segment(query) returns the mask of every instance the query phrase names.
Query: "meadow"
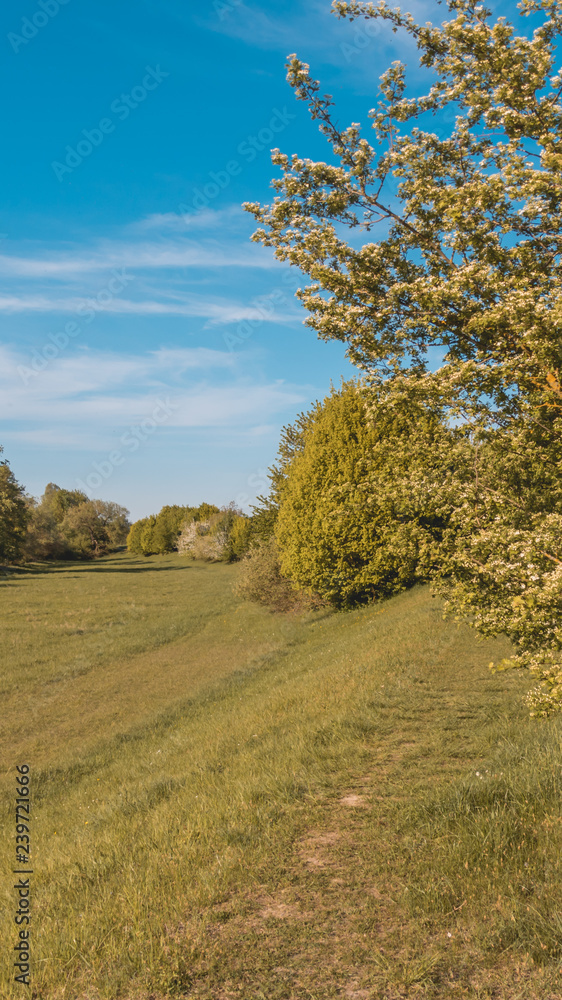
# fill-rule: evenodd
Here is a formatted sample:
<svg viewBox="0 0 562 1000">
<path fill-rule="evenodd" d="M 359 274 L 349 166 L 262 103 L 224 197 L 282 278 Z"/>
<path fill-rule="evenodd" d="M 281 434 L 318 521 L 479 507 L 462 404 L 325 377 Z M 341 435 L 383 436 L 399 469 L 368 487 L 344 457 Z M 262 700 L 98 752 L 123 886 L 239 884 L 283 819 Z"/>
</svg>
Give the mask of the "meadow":
<svg viewBox="0 0 562 1000">
<path fill-rule="evenodd" d="M 491 674 L 487 665 L 510 651 L 505 641 L 481 641 L 468 625 L 443 620 L 441 603 L 425 585 L 351 612 L 273 613 L 234 596 L 238 565 L 199 563 L 173 555 L 143 558 L 120 553 L 92 563 L 37 564 L 7 572 L 0 578 L 2 610 L 2 899 L 0 995 L 7 1000 L 160 1000 L 168 996 L 197 1000 L 289 1000 L 436 997 L 548 1000 L 562 995 L 561 722 L 531 720 L 521 700 L 530 678 L 513 673 Z M 13 886 L 15 767 L 25 762 L 32 768 L 32 991 L 13 982 L 16 895 Z"/>
</svg>

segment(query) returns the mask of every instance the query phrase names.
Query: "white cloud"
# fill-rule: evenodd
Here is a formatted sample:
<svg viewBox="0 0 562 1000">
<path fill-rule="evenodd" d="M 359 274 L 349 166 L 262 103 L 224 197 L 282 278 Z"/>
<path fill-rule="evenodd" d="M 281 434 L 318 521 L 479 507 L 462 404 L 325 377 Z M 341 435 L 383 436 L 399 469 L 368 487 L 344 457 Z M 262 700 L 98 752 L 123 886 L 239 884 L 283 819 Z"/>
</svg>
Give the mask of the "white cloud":
<svg viewBox="0 0 562 1000">
<path fill-rule="evenodd" d="M 293 11 L 283 10 L 283 17 L 275 17 L 255 5 L 226 0 L 224 6 L 200 21 L 206 28 L 229 36 L 259 49 L 277 51 L 285 56 L 296 51 L 301 58 L 308 60 L 312 57 L 317 65 L 326 64 L 343 68 L 350 79 L 360 79 L 371 82 L 375 94 L 381 72 L 396 58 L 404 59 L 406 52 L 412 69 L 420 64 L 416 41 L 405 32 L 394 34 L 390 25 L 381 19 L 376 20 L 376 36 L 368 35 L 374 21 L 359 17 L 352 22 L 347 18 L 339 18 L 332 13 L 327 0 L 307 0 L 296 5 Z M 442 13 L 436 0 L 409 0 L 407 9 L 420 24 L 431 20 L 442 21 Z M 314 64 L 311 68 L 314 76 Z"/>
<path fill-rule="evenodd" d="M 264 253 L 263 249 L 246 241 L 229 245 L 225 242 L 166 241 L 157 242 L 131 243 L 106 241 L 97 251 L 58 252 L 52 249 L 47 254 L 32 256 L 20 256 L 0 255 L 0 276 L 52 279 L 72 279 L 86 274 L 123 268 L 140 270 L 161 269 L 227 267 L 270 269 L 279 266 L 270 253 Z"/>
<path fill-rule="evenodd" d="M 282 323 L 300 322 L 303 317 L 295 310 L 282 312 L 270 306 L 273 300 L 263 295 L 263 306 L 257 298 L 254 304 L 238 303 L 226 300 L 205 298 L 195 295 L 176 301 L 131 300 L 115 297 L 98 305 L 94 296 L 79 298 L 74 296 L 64 297 L 28 294 L 20 295 L 0 296 L 0 312 L 9 314 L 29 312 L 75 314 L 79 316 L 89 309 L 100 312 L 114 314 L 178 316 L 207 318 L 210 325 L 224 325 L 247 320 Z"/>
<path fill-rule="evenodd" d="M 170 423 L 179 427 L 228 427 L 232 424 L 253 422 L 282 411 L 289 406 L 302 405 L 307 397 L 302 388 L 286 385 L 281 382 L 271 384 L 259 385 L 238 385 L 226 387 L 203 387 L 183 396 L 176 396 L 174 400 L 178 408 Z"/>
<path fill-rule="evenodd" d="M 124 315 L 202 317 L 211 325 L 235 323 L 245 320 L 286 323 L 296 321 L 300 316 L 291 294 L 279 286 L 243 303 L 236 298 L 241 283 L 240 276 L 231 272 L 238 268 L 250 271 L 252 282 L 256 281 L 256 272 L 264 275 L 257 286 L 261 291 L 269 273 L 276 272 L 278 286 L 283 267 L 267 249 L 250 243 L 246 235 L 237 240 L 232 235 L 227 221 L 239 208 L 232 205 L 222 212 L 201 212 L 207 227 L 221 227 L 231 234 L 222 240 L 183 238 L 176 232 L 179 217 L 172 213 L 149 216 L 121 230 L 117 237 L 70 249 L 67 244 L 46 248 L 42 245 L 0 255 L 0 314 L 39 313 L 74 314 L 88 323 L 96 312 Z M 217 295 L 214 289 L 225 282 L 226 275 L 233 278 L 234 298 Z M 146 239 L 147 232 L 153 233 L 159 229 L 162 234 L 160 239 Z M 224 277 L 213 274 L 213 270 L 227 269 Z M 87 320 L 83 313 L 88 309 L 94 311 Z M 140 234 L 138 240 L 133 236 L 136 225 Z M 214 290 L 204 295 L 205 285 Z"/>
<path fill-rule="evenodd" d="M 164 233 L 170 231 L 184 233 L 188 230 L 211 229 L 217 229 L 227 224 L 231 225 L 237 221 L 247 223 L 250 218 L 240 205 L 235 204 L 222 209 L 211 209 L 207 208 L 190 214 L 178 211 L 163 213 L 153 213 L 140 220 L 131 224 L 128 228 L 131 232 L 150 232 L 154 230 Z"/>
<path fill-rule="evenodd" d="M 233 354 L 203 348 L 163 349 L 143 355 L 126 355 L 89 351 L 53 360 L 44 370 L 30 376 L 27 359 L 11 350 L 0 348 L 0 416 L 4 423 L 3 440 L 38 441 L 46 446 L 75 446 L 86 450 L 104 447 L 107 435 L 148 418 L 161 401 L 169 401 L 171 413 L 164 423 L 171 428 L 252 428 L 259 427 L 282 411 L 303 404 L 309 396 L 311 387 L 290 385 L 280 381 L 255 384 L 236 371 L 238 360 Z M 7 422 L 18 422 L 11 431 Z M 228 381 L 219 372 L 228 372 Z"/>
<path fill-rule="evenodd" d="M 28 369 L 32 359 L 24 353 L 0 346 L 0 385 L 5 397 L 23 388 L 25 395 L 28 387 L 37 390 L 38 395 L 74 397 L 84 392 L 93 392 L 113 384 L 136 383 L 140 380 L 173 377 L 189 371 L 231 369 L 237 361 L 232 353 L 200 347 L 190 348 L 161 348 L 141 355 L 85 350 L 77 354 L 66 355 L 62 354 L 49 363 L 44 360 L 44 370 L 32 369 L 35 374 L 22 376 L 20 369 Z"/>
</svg>

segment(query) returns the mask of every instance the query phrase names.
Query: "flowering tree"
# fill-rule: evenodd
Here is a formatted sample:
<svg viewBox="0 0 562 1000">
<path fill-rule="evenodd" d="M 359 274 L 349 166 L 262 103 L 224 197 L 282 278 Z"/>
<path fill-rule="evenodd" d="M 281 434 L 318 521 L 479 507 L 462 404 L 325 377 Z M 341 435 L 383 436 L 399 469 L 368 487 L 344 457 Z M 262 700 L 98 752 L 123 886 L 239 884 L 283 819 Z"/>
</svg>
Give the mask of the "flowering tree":
<svg viewBox="0 0 562 1000">
<path fill-rule="evenodd" d="M 562 419 L 554 422 L 557 434 L 547 434 L 542 426 L 520 421 L 507 430 L 501 429 L 482 437 L 472 445 L 472 469 L 464 470 L 465 479 L 452 484 L 450 499 L 455 510 L 450 523 L 450 535 L 441 549 L 440 588 L 448 599 L 448 608 L 453 613 L 470 615 L 473 624 L 485 635 L 507 634 L 514 644 L 514 656 L 498 665 L 502 669 L 515 666 L 528 668 L 539 681 L 526 699 L 534 715 L 546 715 L 562 706 L 562 476 Z"/>
<path fill-rule="evenodd" d="M 481 406 L 484 392 L 504 415 L 528 404 L 562 407 L 560 317 L 562 306 L 560 255 L 562 243 L 562 136 L 561 77 L 552 74 L 555 41 L 562 28 L 562 3 L 557 0 L 522 0 L 522 13 L 544 12 L 544 21 L 530 39 L 517 35 L 503 17 L 491 25 L 489 11 L 470 0 L 447 0 L 456 17 L 439 27 L 421 26 L 383 0 L 378 4 L 334 2 L 333 9 L 341 17 L 382 18 L 413 36 L 433 79 L 425 96 L 405 98 L 405 67 L 397 61 L 381 76 L 379 107 L 370 112 L 376 143 L 362 139 L 359 124 L 339 130 L 330 116 L 331 97 L 321 95 L 307 65 L 292 55 L 287 77 L 298 99 L 307 101 L 331 147 L 335 162 L 314 162 L 274 150 L 272 159 L 284 175 L 272 184 L 279 194 L 271 205 L 246 204 L 261 225 L 253 237 L 308 274 L 314 283 L 297 293 L 310 313 L 309 323 L 322 338 L 346 341 L 353 361 L 388 376 L 400 372 L 419 381 L 427 371 L 427 351 L 433 346 L 445 352 L 437 382 L 452 401 Z M 449 135 L 443 139 L 417 125 L 450 107 L 456 116 Z M 381 224 L 389 231 L 378 240 L 355 247 L 341 235 L 341 225 L 368 233 Z M 399 208 L 386 188 L 396 179 Z M 437 381 L 428 376 L 426 392 Z"/>
<path fill-rule="evenodd" d="M 541 714 L 562 703 L 562 633 L 556 626 L 562 610 L 562 498 L 540 495 L 531 485 L 538 466 L 559 482 L 561 459 L 558 446 L 562 424 L 562 265 L 562 76 L 554 72 L 555 46 L 562 31 L 562 0 L 521 0 L 519 10 L 539 22 L 531 37 L 517 34 L 512 24 L 471 0 L 446 0 L 452 18 L 440 26 L 416 24 L 412 16 L 385 3 L 333 2 L 337 17 L 381 19 L 415 39 L 429 83 L 422 96 L 406 96 L 405 66 L 397 61 L 381 76 L 379 105 L 369 113 L 375 138 L 369 143 L 356 122 L 342 130 L 332 121 L 332 102 L 296 55 L 289 58 L 288 79 L 298 99 L 306 101 L 331 149 L 326 163 L 272 151 L 283 176 L 273 182 L 277 195 L 271 205 L 247 204 L 260 226 L 253 238 L 274 249 L 277 257 L 299 267 L 312 281 L 297 294 L 310 314 L 307 322 L 323 338 L 345 341 L 351 357 L 390 398 L 415 397 L 447 407 L 449 413 L 472 423 L 473 476 L 457 485 L 457 506 L 466 528 L 446 567 L 452 578 L 451 607 L 476 613 L 476 625 L 488 634 L 507 633 L 519 647 L 513 663 L 533 668 L 541 682 L 532 707 Z M 445 136 L 430 131 L 434 122 L 452 122 Z M 496 455 L 480 472 L 478 454 Z M 440 367 L 431 371 L 436 355 L 439 351 Z"/>
</svg>

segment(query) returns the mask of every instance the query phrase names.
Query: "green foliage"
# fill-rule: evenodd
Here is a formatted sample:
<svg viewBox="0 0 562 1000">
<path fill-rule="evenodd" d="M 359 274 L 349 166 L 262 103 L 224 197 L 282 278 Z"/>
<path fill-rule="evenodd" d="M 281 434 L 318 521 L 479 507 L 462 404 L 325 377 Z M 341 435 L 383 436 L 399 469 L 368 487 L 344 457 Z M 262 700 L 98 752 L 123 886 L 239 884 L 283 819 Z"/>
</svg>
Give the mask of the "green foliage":
<svg viewBox="0 0 562 1000">
<path fill-rule="evenodd" d="M 159 514 L 140 519 L 132 524 L 127 537 L 127 549 L 133 554 L 149 555 L 174 551 L 182 524 L 191 515 L 192 507 L 167 506 L 161 509 Z"/>
<path fill-rule="evenodd" d="M 467 615 L 482 634 L 491 636 L 503 633 L 514 643 L 514 655 L 498 664 L 498 668 L 521 667 L 528 668 L 540 683 L 527 697 L 533 714 L 544 715 L 558 709 L 562 703 L 562 476 L 562 418 L 555 416 L 553 411 L 539 422 L 521 421 L 508 431 L 500 431 L 477 438 L 472 442 L 469 475 L 455 490 L 454 536 L 448 540 L 448 553 L 441 566 L 441 590 L 448 598 L 449 612 Z"/>
<path fill-rule="evenodd" d="M 22 555 L 25 561 L 40 561 L 52 559 L 61 559 L 70 558 L 71 554 L 63 537 L 60 526 L 51 510 L 41 502 L 32 501 L 30 505 L 30 514 L 28 526 L 22 549 Z"/>
<path fill-rule="evenodd" d="M 163 554 L 174 551 L 177 545 L 177 539 L 183 525 L 188 518 L 194 514 L 193 508 L 175 505 L 163 507 L 156 518 L 151 537 L 152 552 Z"/>
<path fill-rule="evenodd" d="M 233 562 L 242 558 L 249 550 L 251 539 L 251 520 L 241 512 L 232 507 L 228 511 L 227 520 L 225 520 L 225 525 L 227 532 L 227 538 L 225 550 L 225 555 L 228 562 Z"/>
<path fill-rule="evenodd" d="M 98 500 L 90 501 L 82 491 L 68 491 L 50 482 L 46 488 L 40 502 L 32 505 L 23 551 L 26 560 L 31 561 L 54 559 L 93 558 L 114 550 L 124 544 L 129 527 L 127 510 L 114 502 Z"/>
<path fill-rule="evenodd" d="M 101 556 L 123 545 L 126 540 L 129 527 L 127 510 L 115 503 L 98 500 L 93 500 L 70 506 L 61 524 L 61 532 L 71 552 L 82 558 L 91 558 Z"/>
<path fill-rule="evenodd" d="M 508 633 L 518 650 L 508 664 L 528 667 L 540 681 L 529 700 L 533 711 L 541 715 L 562 707 L 561 565 L 560 424 L 554 426 L 562 411 L 562 348 L 560 339 L 562 190 L 562 75 L 553 70 L 562 31 L 561 0 L 523 0 L 517 7 L 536 22 L 532 37 L 518 36 L 512 23 L 470 0 L 446 0 L 452 17 L 438 26 L 416 24 L 413 16 L 380 0 L 378 4 L 333 0 L 337 17 L 382 19 L 417 42 L 421 65 L 432 73 L 426 94 L 407 96 L 405 65 L 396 61 L 380 78 L 378 106 L 369 113 L 376 141 L 362 138 L 359 124 L 342 130 L 332 119 L 332 98 L 322 95 L 306 64 L 291 56 L 287 76 L 298 100 L 304 100 L 332 148 L 331 162 L 318 162 L 273 151 L 273 163 L 282 169 L 273 205 L 247 204 L 260 226 L 254 237 L 308 276 L 311 283 L 297 294 L 311 315 L 308 322 L 322 338 L 346 341 L 351 358 L 362 367 L 374 389 L 396 405 L 414 402 L 465 421 L 464 436 L 452 443 L 449 456 L 458 465 L 439 498 L 421 462 L 422 490 L 445 505 L 446 553 L 440 570 L 449 575 L 449 610 L 471 616 L 484 635 Z M 407 484 L 419 496 L 417 481 L 405 467 L 397 513 L 402 528 L 383 544 L 384 558 L 395 549 L 394 581 L 411 576 L 421 534 L 402 509 Z M 346 230 L 373 232 L 382 224 L 380 239 L 360 245 L 346 238 Z M 433 372 L 431 348 L 438 349 L 443 361 Z M 358 533 L 365 519 L 357 493 Z M 365 499 L 376 506 L 378 499 L 366 490 Z"/>
<path fill-rule="evenodd" d="M 427 578 L 439 558 L 439 544 L 452 510 L 443 492 L 450 462 L 449 450 L 460 433 L 446 429 L 438 414 L 414 405 L 398 410 L 376 403 L 371 392 L 362 385 L 352 382 L 343 385 L 310 413 L 298 447 L 284 467 L 285 481 L 278 480 L 279 509 L 275 531 L 281 554 L 281 571 L 300 587 L 316 593 L 340 607 L 386 595 Z"/>
<path fill-rule="evenodd" d="M 261 540 L 252 546 L 243 560 L 235 588 L 235 592 L 238 596 L 270 608 L 271 611 L 284 612 L 294 609 L 299 604 L 299 595 L 293 584 L 281 573 L 279 548 L 273 536 L 266 540 Z"/>
<path fill-rule="evenodd" d="M 562 115 L 559 101 L 562 76 L 552 75 L 562 23 L 561 0 L 521 0 L 520 9 L 543 19 L 531 37 L 519 36 L 505 17 L 493 22 L 491 11 L 468 0 L 446 0 L 452 19 L 437 26 L 416 24 L 413 16 L 387 4 L 336 1 L 332 8 L 339 18 L 383 19 L 415 41 L 430 84 L 422 96 L 406 96 L 406 67 L 397 61 L 380 76 L 378 107 L 368 113 L 375 143 L 363 138 L 358 123 L 342 130 L 331 118 L 332 98 L 320 95 L 320 86 L 296 55 L 290 57 L 287 76 L 297 99 L 305 101 L 331 147 L 334 162 L 319 162 L 274 150 L 272 160 L 283 176 L 272 183 L 278 194 L 271 206 L 245 205 L 261 225 L 253 239 L 275 248 L 276 257 L 300 268 L 313 282 L 298 295 L 310 314 L 308 322 L 323 338 L 347 341 L 352 359 L 385 377 L 398 374 L 425 393 L 437 391 L 460 407 L 470 405 L 474 412 L 519 413 L 528 398 L 536 405 L 562 405 L 562 357 L 559 332 L 562 204 Z M 368 233 L 382 226 L 381 238 L 358 247 L 344 236 L 359 226 Z M 428 349 L 433 346 L 445 353 L 437 375 L 428 372 Z M 423 129 L 430 112 L 430 132 Z M 436 135 L 434 115 L 442 129 Z"/>
<path fill-rule="evenodd" d="M 71 491 L 61 488 L 53 483 L 49 483 L 46 487 L 41 502 L 43 510 L 51 516 L 57 524 L 62 523 L 66 514 L 71 508 L 88 501 L 87 495 L 81 491 L 77 490 Z"/>
<path fill-rule="evenodd" d="M 40 560 L 72 558 L 73 553 L 62 531 L 61 526 L 67 512 L 81 503 L 87 502 L 87 496 L 80 491 L 68 491 L 51 482 L 46 487 L 40 502 L 32 501 L 31 514 L 23 550 L 24 557 L 28 560 Z"/>
<path fill-rule="evenodd" d="M 234 561 L 242 558 L 247 552 L 249 548 L 251 539 L 251 524 L 248 517 L 241 515 L 237 515 L 233 520 L 229 537 L 229 561 Z"/>
<path fill-rule="evenodd" d="M 19 558 L 22 552 L 26 529 L 30 514 L 24 490 L 16 480 L 7 462 L 3 460 L 0 464 L 0 563 L 7 563 L 15 561 Z"/>
<path fill-rule="evenodd" d="M 193 518 L 196 521 L 204 521 L 214 515 L 219 513 L 219 509 L 216 505 L 210 504 L 204 502 L 194 509 Z"/>
<path fill-rule="evenodd" d="M 295 456 L 303 450 L 306 430 L 311 426 L 321 410 L 321 404 L 317 401 L 308 412 L 299 414 L 294 423 L 282 428 L 278 452 L 277 463 L 270 468 L 268 475 L 271 484 L 268 496 L 257 497 L 258 503 L 252 507 L 253 513 L 251 527 L 251 537 L 254 542 L 265 541 L 274 536 L 282 491 L 287 479 L 288 471 Z"/>
<path fill-rule="evenodd" d="M 204 502 L 197 507 L 173 505 L 163 507 L 159 513 L 139 520 L 132 525 L 127 538 L 127 548 L 133 554 L 154 555 L 178 551 L 204 559 L 233 561 L 241 557 L 247 549 L 250 541 L 250 529 L 248 519 L 232 505 L 221 510 L 215 505 Z"/>
<path fill-rule="evenodd" d="M 127 548 L 130 553 L 140 555 L 144 554 L 142 549 L 141 542 L 142 533 L 148 518 L 143 518 L 136 521 L 131 525 L 127 538 Z"/>
<path fill-rule="evenodd" d="M 155 548 L 153 541 L 157 518 L 155 515 L 151 515 L 143 520 L 143 525 L 140 537 L 140 549 L 143 554 L 147 556 L 155 553 Z"/>
</svg>

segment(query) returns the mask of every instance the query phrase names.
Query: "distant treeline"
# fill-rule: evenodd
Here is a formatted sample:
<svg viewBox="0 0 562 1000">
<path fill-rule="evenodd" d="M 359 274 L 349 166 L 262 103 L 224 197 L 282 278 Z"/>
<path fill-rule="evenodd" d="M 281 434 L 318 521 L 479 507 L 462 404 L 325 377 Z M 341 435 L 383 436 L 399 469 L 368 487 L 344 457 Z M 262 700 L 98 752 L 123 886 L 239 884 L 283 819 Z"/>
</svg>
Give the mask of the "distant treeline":
<svg viewBox="0 0 562 1000">
<path fill-rule="evenodd" d="M 159 513 L 136 521 L 131 527 L 127 540 L 127 547 L 130 553 L 147 556 L 177 551 L 181 554 L 212 561 L 236 561 L 248 550 L 251 534 L 251 520 L 232 504 L 221 509 L 211 504 L 203 503 L 196 507 L 175 505 L 163 507 Z"/>
<path fill-rule="evenodd" d="M 91 500 L 81 490 L 68 490 L 50 482 L 39 500 L 27 495 L 24 487 L 17 482 L 7 461 L 0 463 L 0 564 L 49 560 L 84 559 L 99 557 L 126 545 L 130 553 L 147 556 L 175 552 L 210 561 L 234 561 L 241 558 L 249 549 L 252 536 L 252 520 L 233 504 L 220 508 L 214 504 L 202 503 L 197 506 L 165 505 L 157 515 L 148 516 L 130 524 L 128 510 L 111 501 Z"/>
<path fill-rule="evenodd" d="M 53 559 L 83 559 L 99 557 L 122 546 L 125 542 L 129 528 L 128 511 L 116 503 L 100 500 L 91 500 L 81 491 L 63 489 L 53 483 L 48 484 L 40 501 L 28 496 L 23 488 L 16 480 L 7 462 L 1 462 L 0 467 L 0 563 L 39 561 Z"/>
</svg>

